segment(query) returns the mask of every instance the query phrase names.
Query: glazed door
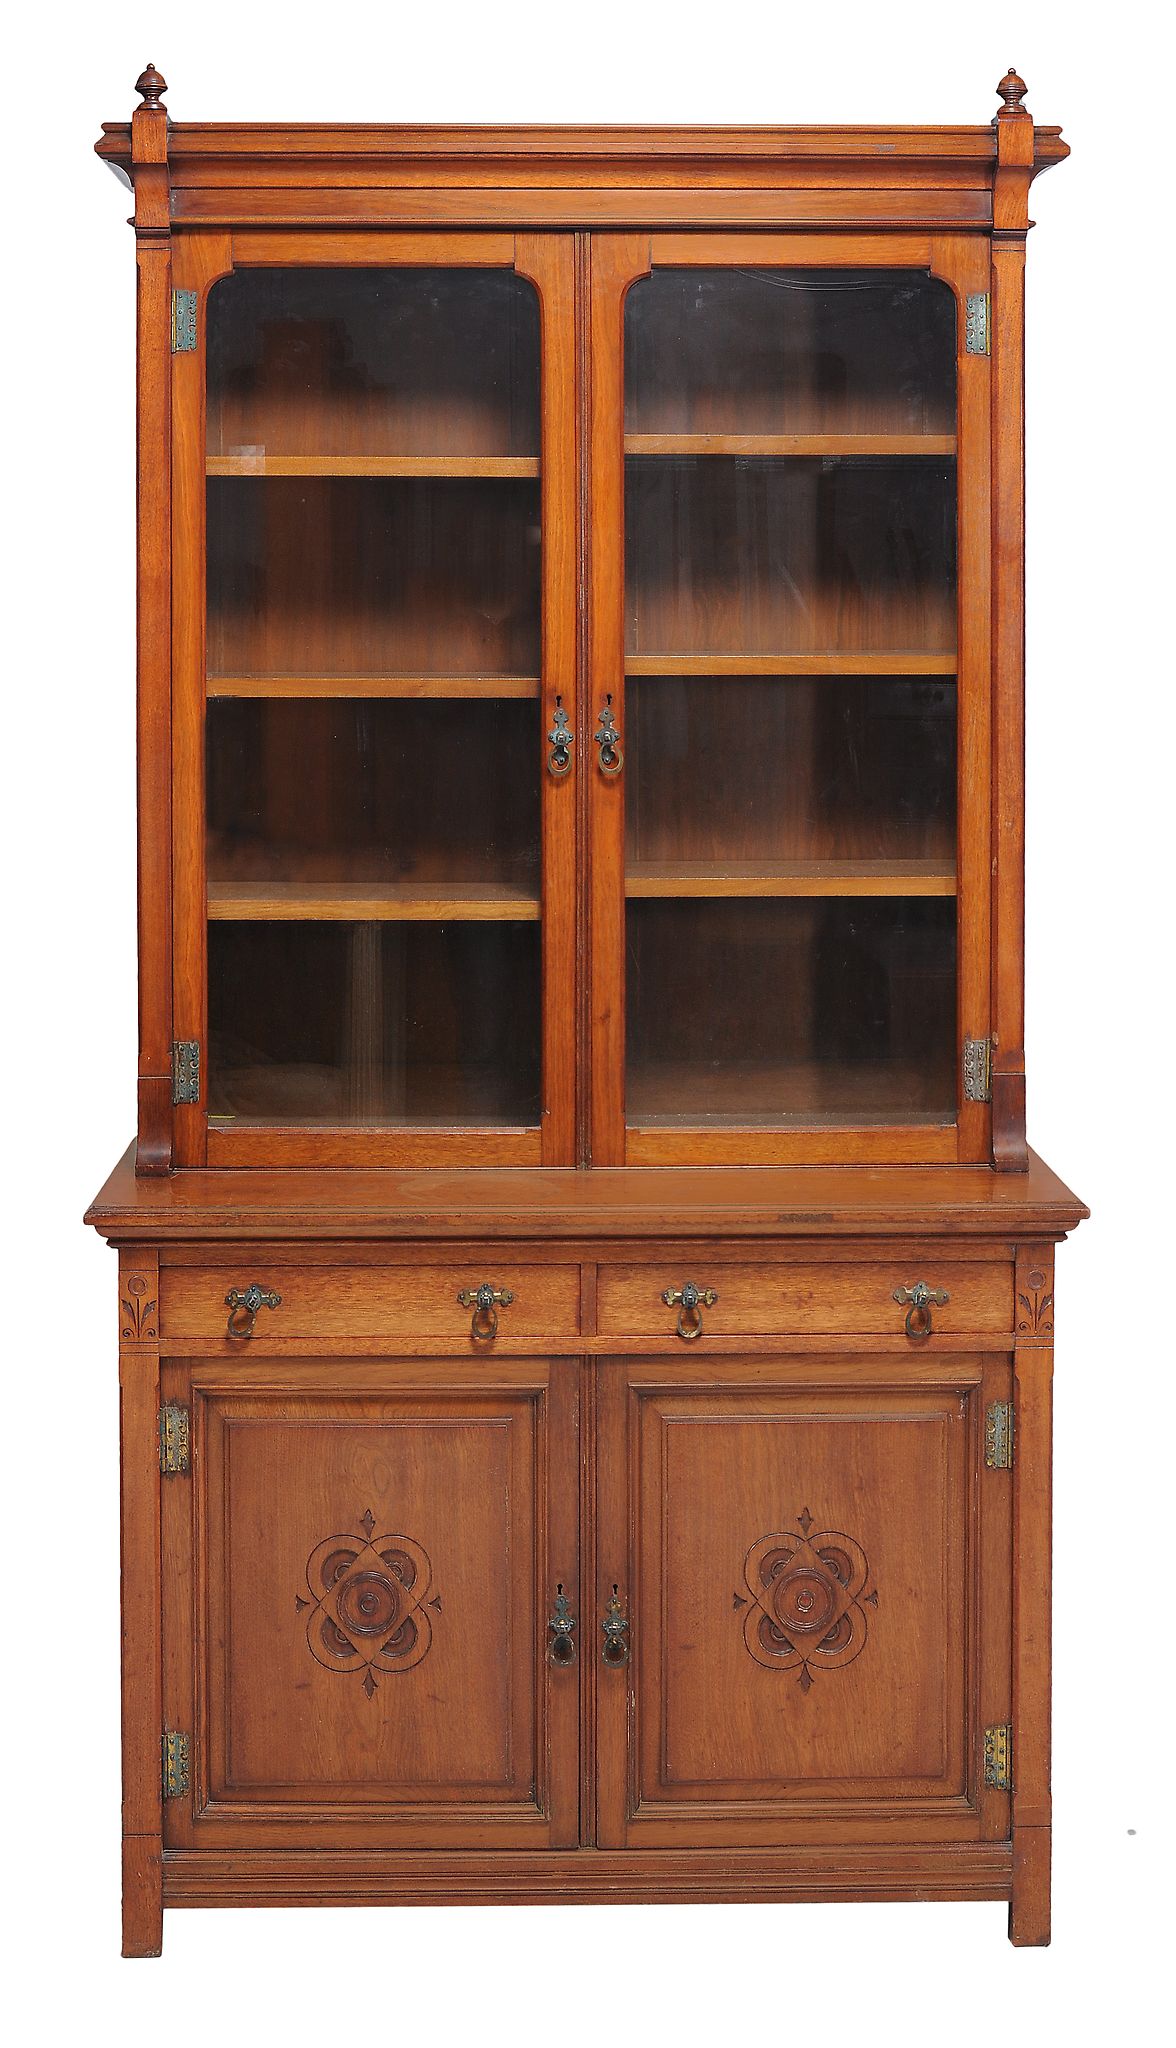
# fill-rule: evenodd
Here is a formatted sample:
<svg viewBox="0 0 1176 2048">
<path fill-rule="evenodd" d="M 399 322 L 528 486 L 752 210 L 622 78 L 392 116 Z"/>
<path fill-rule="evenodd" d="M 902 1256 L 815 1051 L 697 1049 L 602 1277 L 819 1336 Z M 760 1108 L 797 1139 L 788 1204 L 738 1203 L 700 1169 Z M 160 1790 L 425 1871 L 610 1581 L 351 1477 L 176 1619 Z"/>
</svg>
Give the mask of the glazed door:
<svg viewBox="0 0 1176 2048">
<path fill-rule="evenodd" d="M 640 1847 L 1005 1839 L 1009 1830 L 1008 1793 L 984 1785 L 984 1729 L 1010 1720 L 1010 1473 L 984 1467 L 985 1407 L 1008 1396 L 1008 1361 L 943 1354 L 934 1360 L 805 1358 L 611 1363 L 601 1369 L 599 1610 L 614 1617 L 614 1648 L 602 1633 L 597 1661 L 600 1845 Z"/>
<path fill-rule="evenodd" d="M 189 1051 L 178 1074 L 177 1157 L 180 1164 L 571 1163 L 574 1119 L 574 795 L 566 736 L 575 734 L 575 411 L 571 237 L 246 233 L 182 237 L 175 257 L 174 450 L 175 1039 Z"/>
<path fill-rule="evenodd" d="M 596 1163 L 955 1160 L 988 1156 L 988 1110 L 965 1089 L 964 1040 L 988 1037 L 989 365 L 969 297 L 988 290 L 985 253 L 962 237 L 597 236 L 592 255 L 592 1021 L 592 1148 Z"/>
<path fill-rule="evenodd" d="M 189 1790 L 165 1803 L 165 1842 L 172 1848 L 253 1846 L 538 1847 L 574 1845 L 578 1826 L 578 1664 L 556 1647 L 562 1599 L 577 1614 L 577 1366 L 493 1359 L 466 1366 L 359 1361 L 165 1366 L 165 1396 L 191 1407 L 191 1472 L 163 1482 L 165 1725 L 189 1734 Z"/>
</svg>

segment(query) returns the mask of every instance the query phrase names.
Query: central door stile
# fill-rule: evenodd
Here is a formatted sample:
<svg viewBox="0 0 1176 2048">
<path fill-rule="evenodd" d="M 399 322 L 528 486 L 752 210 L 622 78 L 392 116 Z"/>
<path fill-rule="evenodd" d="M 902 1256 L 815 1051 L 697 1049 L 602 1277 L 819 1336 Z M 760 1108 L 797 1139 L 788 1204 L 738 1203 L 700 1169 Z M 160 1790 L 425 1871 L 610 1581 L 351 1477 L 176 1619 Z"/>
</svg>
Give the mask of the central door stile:
<svg viewBox="0 0 1176 2048">
<path fill-rule="evenodd" d="M 630 285 L 650 271 L 649 236 L 597 235 L 591 244 L 589 525 L 592 541 L 589 590 L 590 760 L 584 767 L 590 782 L 590 1157 L 594 1165 L 621 1164 L 625 1157 L 625 782 L 623 766 L 625 720 L 624 531 L 624 300 Z"/>
</svg>

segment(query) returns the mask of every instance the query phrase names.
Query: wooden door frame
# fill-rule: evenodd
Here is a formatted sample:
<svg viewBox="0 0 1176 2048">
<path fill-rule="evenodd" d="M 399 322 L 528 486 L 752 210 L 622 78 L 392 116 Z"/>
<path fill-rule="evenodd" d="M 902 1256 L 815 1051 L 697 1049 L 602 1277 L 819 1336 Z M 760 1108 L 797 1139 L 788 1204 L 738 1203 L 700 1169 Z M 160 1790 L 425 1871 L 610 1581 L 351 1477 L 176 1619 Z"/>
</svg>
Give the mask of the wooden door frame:
<svg viewBox="0 0 1176 2048">
<path fill-rule="evenodd" d="M 922 268 L 951 287 L 957 304 L 957 1121 L 941 1126 L 794 1128 L 772 1132 L 638 1129 L 625 1122 L 625 823 L 623 775 L 609 780 L 589 763 L 590 1123 L 592 1164 L 932 1164 L 988 1161 L 991 1149 L 991 1108 L 964 1098 L 962 1051 L 964 1038 L 987 1039 L 991 1032 L 991 777 L 992 773 L 991 590 L 991 362 L 965 350 L 966 296 L 990 286 L 990 239 L 985 233 L 764 233 L 751 230 L 726 233 L 592 234 L 589 395 L 589 630 L 592 720 L 608 698 L 623 739 L 625 728 L 624 537 L 624 306 L 630 287 L 657 267 L 785 266 L 799 268 Z"/>
<path fill-rule="evenodd" d="M 197 294 L 197 347 L 171 356 L 172 512 L 172 1031 L 176 1040 L 194 1039 L 202 1047 L 201 1100 L 173 1108 L 174 1162 L 178 1166 L 471 1165 L 571 1164 L 575 1163 L 577 964 L 576 925 L 576 770 L 560 781 L 548 774 L 549 733 L 558 696 L 575 732 L 577 715 L 577 398 L 575 368 L 575 238 L 571 233 L 527 234 L 444 231 L 243 229 L 186 231 L 172 236 L 171 284 Z M 534 287 L 539 305 L 541 344 L 541 677 L 533 744 L 541 791 L 541 1104 L 536 1127 L 417 1132 L 339 1127 L 300 1132 L 278 1124 L 240 1132 L 209 1126 L 207 1107 L 207 894 L 205 836 L 206 576 L 205 483 L 207 298 L 213 284 L 241 267 L 283 266 L 510 268 Z"/>
<path fill-rule="evenodd" d="M 214 1640 L 202 1602 L 208 1592 L 204 1560 L 210 1504 L 204 1490 L 207 1403 L 265 1396 L 277 1402 L 379 1395 L 436 1404 L 439 1413 L 452 1396 L 533 1401 L 535 1408 L 535 1575 L 533 1584 L 535 1701 L 535 1815 L 477 1800 L 372 1823 L 359 1801 L 340 1809 L 334 1825 L 342 1847 L 354 1836 L 383 1849 L 492 1848 L 568 1849 L 578 1846 L 580 1810 L 580 1691 L 577 1664 L 553 1664 L 547 1654 L 555 1588 L 562 1582 L 574 1615 L 579 1616 L 580 1362 L 572 1358 L 496 1357 L 491 1361 L 321 1356 L 321 1361 L 219 1360 L 213 1356 L 169 1357 L 164 1346 L 160 1377 L 164 1399 L 181 1402 L 190 1412 L 191 1472 L 166 1480 L 160 1489 L 162 1726 L 190 1733 L 190 1788 L 184 1799 L 164 1803 L 162 1821 L 164 1845 L 189 1851 L 310 1845 L 323 1839 L 324 1819 L 309 1809 L 304 1819 L 292 1811 L 276 1829 L 272 1815 L 240 1803 L 210 1804 L 208 1671 L 200 1659 Z"/>
<path fill-rule="evenodd" d="M 811 1802 L 792 1819 L 778 1810 L 741 1820 L 699 1818 L 686 1805 L 677 1813 L 667 1807 L 639 1820 L 641 1705 L 638 1682 L 642 1652 L 641 1558 L 652 1533 L 642 1528 L 638 1403 L 652 1394 L 827 1393 L 835 1389 L 867 1399 L 876 1391 L 966 1394 L 968 1400 L 964 1544 L 963 1794 L 919 1800 L 906 1821 L 901 1797 L 889 1802 L 889 1817 L 873 1816 L 878 1840 L 1006 1842 L 1011 1832 L 1010 1794 L 984 1783 L 984 1728 L 1011 1719 L 1013 1679 L 1012 1549 L 1013 1495 L 1008 1471 L 988 1471 L 984 1461 L 984 1421 L 989 1400 L 1009 1397 L 1012 1385 L 1011 1356 L 979 1346 L 969 1355 L 885 1353 L 874 1339 L 846 1339 L 839 1356 L 756 1355 L 694 1359 L 618 1356 L 597 1361 L 596 1605 L 599 1619 L 615 1588 L 629 1628 L 630 1663 L 610 1669 L 595 1655 L 597 1791 L 597 1844 L 603 1849 L 665 1849 L 679 1842 L 714 1849 L 865 1838 L 855 1801 Z"/>
</svg>

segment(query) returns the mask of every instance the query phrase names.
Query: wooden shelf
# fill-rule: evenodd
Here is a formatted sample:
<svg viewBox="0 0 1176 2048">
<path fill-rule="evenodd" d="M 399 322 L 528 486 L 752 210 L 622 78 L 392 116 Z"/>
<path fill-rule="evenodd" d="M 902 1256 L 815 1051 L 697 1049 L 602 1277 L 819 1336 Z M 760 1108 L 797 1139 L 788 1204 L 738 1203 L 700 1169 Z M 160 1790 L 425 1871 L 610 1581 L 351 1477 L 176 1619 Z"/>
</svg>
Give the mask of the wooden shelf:
<svg viewBox="0 0 1176 2048">
<path fill-rule="evenodd" d="M 685 862 L 634 862 L 625 875 L 625 894 L 629 898 L 882 897 L 952 897 L 958 892 L 953 861 L 915 860 L 804 860 L 792 862 L 765 862 L 760 864 Z"/>
<path fill-rule="evenodd" d="M 887 675 L 900 676 L 933 675 L 955 676 L 958 667 L 956 653 L 897 650 L 826 650 L 769 653 L 683 652 L 626 654 L 625 676 L 790 675 Z"/>
<path fill-rule="evenodd" d="M 741 434 L 626 434 L 624 449 L 627 457 L 709 456 L 775 458 L 863 456 L 874 457 L 955 457 L 957 447 L 955 434 L 839 434 L 835 433 Z"/>
<path fill-rule="evenodd" d="M 908 1061 L 820 1061 L 808 1059 L 774 1063 L 737 1063 L 725 1066 L 696 1061 L 647 1062 L 638 1058 L 629 1064 L 626 1083 L 626 1121 L 629 1126 L 668 1129 L 742 1129 L 930 1126 L 951 1123 L 955 1114 L 951 1074 Z"/>
<path fill-rule="evenodd" d="M 540 919 L 539 895 L 510 883 L 374 882 L 236 881 L 209 876 L 208 917 L 214 921 L 472 922 L 477 921 L 524 922 Z"/>
<path fill-rule="evenodd" d="M 540 693 L 540 677 L 491 674 L 452 676 L 375 674 L 363 675 L 209 676 L 207 681 L 208 698 L 287 699 L 336 698 L 421 699 L 535 699 Z"/>
<path fill-rule="evenodd" d="M 536 456 L 293 456 L 259 454 L 208 455 L 205 472 L 212 477 L 285 477 L 520 478 L 538 478 L 541 460 Z"/>
</svg>

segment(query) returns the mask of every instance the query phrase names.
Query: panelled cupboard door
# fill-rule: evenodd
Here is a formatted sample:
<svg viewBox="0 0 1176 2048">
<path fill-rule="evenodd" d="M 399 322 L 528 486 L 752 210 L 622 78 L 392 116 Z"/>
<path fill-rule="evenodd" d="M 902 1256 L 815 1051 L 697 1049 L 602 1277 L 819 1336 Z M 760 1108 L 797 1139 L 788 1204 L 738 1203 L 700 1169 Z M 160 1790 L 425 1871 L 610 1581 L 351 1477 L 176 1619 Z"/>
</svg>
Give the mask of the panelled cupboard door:
<svg viewBox="0 0 1176 2048">
<path fill-rule="evenodd" d="M 1010 1473 L 985 1468 L 985 1404 L 1008 1396 L 1008 1360 L 944 1355 L 937 1359 L 709 1360 L 659 1370 L 656 1361 L 612 1362 L 601 1369 L 599 1609 L 619 1624 L 619 1652 L 598 1636 L 599 1839 L 602 1846 L 755 1845 L 845 1840 L 930 1842 L 1006 1838 L 1009 1796 L 984 1786 L 984 1728 L 1010 1720 Z"/>
<path fill-rule="evenodd" d="M 231 1375 L 209 1363 L 165 1366 L 165 1397 L 191 1405 L 191 1472 L 163 1481 L 165 1725 L 190 1735 L 190 1790 L 164 1804 L 167 1846 L 570 1846 L 578 1831 L 578 1664 L 550 1658 L 559 1590 L 576 1615 L 578 1459 L 576 1365 L 496 1359 L 474 1366 L 353 1361 L 292 1366 L 234 1363 Z"/>
<path fill-rule="evenodd" d="M 471 1164 L 574 1163 L 575 1079 L 576 414 L 572 236 L 248 230 L 184 235 L 174 247 L 173 469 L 174 1040 L 187 1049 L 175 1134 L 178 1165 Z"/>
<path fill-rule="evenodd" d="M 969 350 L 969 298 L 989 291 L 988 256 L 979 238 L 926 235 L 595 235 L 591 255 L 591 680 L 592 1156 L 594 1163 L 944 1162 L 988 1157 L 988 1108 L 965 1094 L 963 1041 L 989 1036 L 990 374 L 988 354 Z"/>
</svg>

